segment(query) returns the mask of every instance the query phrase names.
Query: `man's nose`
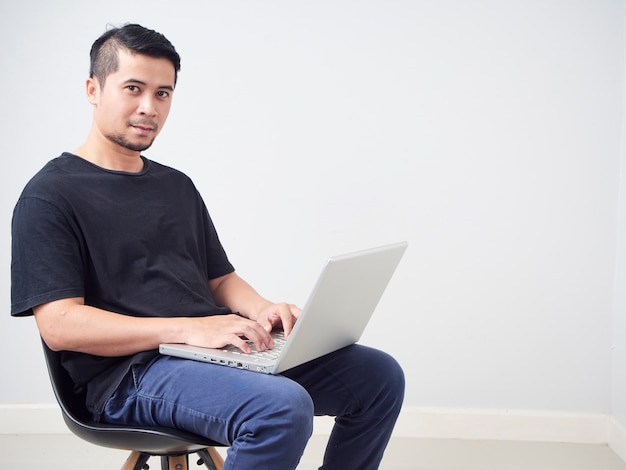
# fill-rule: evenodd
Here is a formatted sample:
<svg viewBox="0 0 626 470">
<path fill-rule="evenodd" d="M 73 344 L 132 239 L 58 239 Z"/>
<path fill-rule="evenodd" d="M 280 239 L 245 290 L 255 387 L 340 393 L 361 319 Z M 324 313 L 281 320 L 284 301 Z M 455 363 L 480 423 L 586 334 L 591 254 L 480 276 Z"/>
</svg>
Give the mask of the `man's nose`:
<svg viewBox="0 0 626 470">
<path fill-rule="evenodd" d="M 157 113 L 154 98 L 150 97 L 144 97 L 140 102 L 137 110 L 138 114 L 146 116 L 155 116 Z"/>
</svg>

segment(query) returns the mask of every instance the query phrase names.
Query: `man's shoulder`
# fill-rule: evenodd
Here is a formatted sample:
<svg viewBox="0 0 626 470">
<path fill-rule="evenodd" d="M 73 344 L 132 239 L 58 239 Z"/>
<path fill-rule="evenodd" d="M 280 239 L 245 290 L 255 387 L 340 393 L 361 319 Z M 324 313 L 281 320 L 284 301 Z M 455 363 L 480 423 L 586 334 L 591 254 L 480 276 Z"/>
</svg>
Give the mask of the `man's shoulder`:
<svg viewBox="0 0 626 470">
<path fill-rule="evenodd" d="M 62 175 L 67 173 L 67 166 L 70 160 L 69 155 L 65 153 L 47 162 L 29 181 L 26 185 L 23 192 L 23 196 L 54 185 Z"/>
<path fill-rule="evenodd" d="M 189 177 L 182 171 L 169 165 L 158 162 L 154 160 L 148 159 L 146 157 L 142 157 L 146 163 L 147 161 L 149 165 L 149 171 L 156 172 L 183 177 L 189 179 Z"/>
<path fill-rule="evenodd" d="M 166 178 L 172 180 L 178 180 L 179 183 L 186 183 L 191 186 L 195 186 L 192 180 L 187 174 L 180 170 L 162 163 L 147 159 L 144 156 L 144 160 L 148 162 L 149 166 L 148 174 L 149 173 L 154 176 L 157 176 L 161 178 Z"/>
</svg>

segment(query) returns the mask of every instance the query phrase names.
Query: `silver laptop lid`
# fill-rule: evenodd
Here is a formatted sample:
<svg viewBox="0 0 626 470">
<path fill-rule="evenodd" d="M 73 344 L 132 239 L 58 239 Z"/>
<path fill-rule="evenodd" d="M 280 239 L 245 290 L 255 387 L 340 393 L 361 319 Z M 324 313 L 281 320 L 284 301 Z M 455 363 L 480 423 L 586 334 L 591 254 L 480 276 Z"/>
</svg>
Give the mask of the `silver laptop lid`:
<svg viewBox="0 0 626 470">
<path fill-rule="evenodd" d="M 354 343 L 358 341 L 364 330 L 408 245 L 406 241 L 389 245 L 332 257 L 327 262 L 312 291 L 299 319 L 296 323 L 274 373 L 278 373 Z"/>
</svg>

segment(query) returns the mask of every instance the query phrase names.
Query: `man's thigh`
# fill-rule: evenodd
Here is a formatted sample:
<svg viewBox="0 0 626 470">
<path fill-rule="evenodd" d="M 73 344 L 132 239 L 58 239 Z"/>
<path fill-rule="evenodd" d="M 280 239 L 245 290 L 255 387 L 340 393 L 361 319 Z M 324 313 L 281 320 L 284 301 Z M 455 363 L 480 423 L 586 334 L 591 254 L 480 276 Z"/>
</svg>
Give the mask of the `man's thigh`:
<svg viewBox="0 0 626 470">
<path fill-rule="evenodd" d="M 303 387 L 286 377 L 263 374 L 162 355 L 149 364 L 135 367 L 113 396 L 107 403 L 103 417 L 107 422 L 173 427 L 204 436 L 221 443 L 231 444 L 241 431 L 241 427 L 253 421 L 260 423 L 266 421 L 278 425 L 282 419 L 291 420 L 297 419 L 305 424 L 307 420 L 312 421 L 313 408 L 310 397 Z M 297 412 L 302 416 L 293 416 Z"/>
</svg>

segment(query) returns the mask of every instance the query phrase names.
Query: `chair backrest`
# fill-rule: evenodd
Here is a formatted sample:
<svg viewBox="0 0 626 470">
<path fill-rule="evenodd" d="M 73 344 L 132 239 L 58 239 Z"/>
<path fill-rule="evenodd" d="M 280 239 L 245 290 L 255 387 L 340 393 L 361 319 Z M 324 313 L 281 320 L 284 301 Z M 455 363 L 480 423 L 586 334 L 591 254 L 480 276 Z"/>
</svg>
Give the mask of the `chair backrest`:
<svg viewBox="0 0 626 470">
<path fill-rule="evenodd" d="M 91 416 L 85 405 L 85 394 L 83 390 L 82 394 L 75 386 L 73 381 L 66 370 L 62 365 L 61 360 L 61 354 L 52 351 L 42 339 L 42 344 L 52 388 L 58 403 L 62 410 L 64 416 L 78 423 L 86 423 L 91 421 Z"/>
<path fill-rule="evenodd" d="M 194 452 L 209 447 L 222 445 L 195 435 L 172 429 L 156 427 L 144 428 L 129 426 L 119 426 L 96 422 L 92 418 L 85 404 L 85 393 L 77 391 L 73 381 L 61 362 L 61 353 L 53 352 L 42 339 L 43 349 L 54 394 L 61 409 L 65 423 L 71 431 L 79 437 L 94 444 L 111 448 L 131 450 L 148 453 L 154 455 L 164 455 Z"/>
</svg>

